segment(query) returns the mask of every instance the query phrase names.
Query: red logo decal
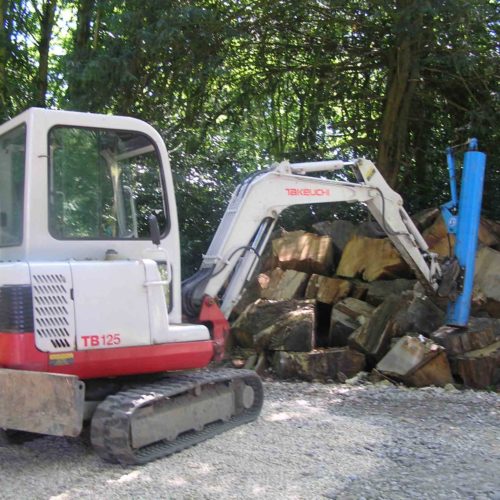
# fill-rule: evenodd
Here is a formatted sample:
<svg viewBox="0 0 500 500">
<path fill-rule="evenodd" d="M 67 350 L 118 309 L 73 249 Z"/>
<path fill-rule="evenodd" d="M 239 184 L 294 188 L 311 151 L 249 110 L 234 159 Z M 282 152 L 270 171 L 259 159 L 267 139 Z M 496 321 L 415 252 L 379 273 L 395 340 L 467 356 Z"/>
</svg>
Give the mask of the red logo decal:
<svg viewBox="0 0 500 500">
<path fill-rule="evenodd" d="M 289 196 L 316 196 L 320 197 L 325 196 L 330 196 L 330 190 L 321 188 L 317 189 L 309 189 L 285 188 Z"/>
<path fill-rule="evenodd" d="M 121 342 L 121 337 L 119 333 L 113 333 L 115 334 L 91 335 L 86 335 L 81 337 L 84 347 L 95 347 L 108 346 L 119 345 Z"/>
</svg>

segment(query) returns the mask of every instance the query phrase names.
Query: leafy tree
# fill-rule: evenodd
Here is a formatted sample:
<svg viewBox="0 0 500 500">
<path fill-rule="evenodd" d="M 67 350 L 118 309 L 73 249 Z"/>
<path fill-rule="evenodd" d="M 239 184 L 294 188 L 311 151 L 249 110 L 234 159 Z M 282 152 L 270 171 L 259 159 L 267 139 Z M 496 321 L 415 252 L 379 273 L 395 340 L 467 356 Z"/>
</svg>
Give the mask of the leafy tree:
<svg viewBox="0 0 500 500">
<path fill-rule="evenodd" d="M 153 124 L 164 137 L 171 154 L 183 235 L 182 248 L 191 270 L 212 234 L 234 186 L 257 167 L 287 158 L 292 161 L 363 156 L 375 159 L 392 186 L 401 191 L 411 212 L 449 199 L 444 151 L 449 144 L 462 144 L 473 134 L 489 155 L 484 204 L 487 215 L 500 219 L 500 174 L 495 146 L 498 142 L 498 7 L 493 0 L 435 2 L 431 0 L 243 0 L 239 1 L 199 0 L 161 2 L 150 0 L 0 0 L 0 13 L 4 28 L 0 38 L 0 104 L 3 119 L 35 103 L 71 109 L 136 116 Z M 332 217 L 330 209 L 312 207 L 293 211 L 281 221 L 287 227 L 307 227 L 315 218 Z M 339 207 L 338 217 L 362 218 L 361 212 Z"/>
</svg>

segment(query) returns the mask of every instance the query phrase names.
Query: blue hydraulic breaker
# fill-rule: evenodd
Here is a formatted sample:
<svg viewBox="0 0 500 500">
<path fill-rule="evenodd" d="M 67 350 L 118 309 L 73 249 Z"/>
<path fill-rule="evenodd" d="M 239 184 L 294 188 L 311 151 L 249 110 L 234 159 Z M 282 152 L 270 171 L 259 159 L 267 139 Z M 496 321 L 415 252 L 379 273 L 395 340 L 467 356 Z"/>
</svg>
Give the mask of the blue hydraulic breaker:
<svg viewBox="0 0 500 500">
<path fill-rule="evenodd" d="M 447 159 L 450 181 L 451 195 L 452 199 L 440 208 L 450 234 L 455 234 L 456 238 L 454 249 L 454 257 L 458 266 L 456 295 L 449 300 L 446 324 L 463 327 L 467 326 L 469 318 L 474 281 L 475 259 L 477 246 L 486 160 L 486 154 L 477 151 L 477 139 L 471 139 L 468 143 L 468 150 L 464 155 L 460 194 L 461 199 L 457 200 L 457 193 L 454 156 L 452 148 L 447 148 Z"/>
</svg>

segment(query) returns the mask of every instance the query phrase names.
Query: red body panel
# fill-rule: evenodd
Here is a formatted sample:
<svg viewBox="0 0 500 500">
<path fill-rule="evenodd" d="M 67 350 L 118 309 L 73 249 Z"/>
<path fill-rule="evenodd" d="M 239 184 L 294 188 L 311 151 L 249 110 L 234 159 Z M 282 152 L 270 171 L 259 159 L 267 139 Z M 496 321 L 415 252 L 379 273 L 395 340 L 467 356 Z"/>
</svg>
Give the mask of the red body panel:
<svg viewBox="0 0 500 500">
<path fill-rule="evenodd" d="M 207 325 L 212 333 L 212 340 L 170 343 L 128 347 L 117 347 L 61 353 L 68 356 L 64 359 L 58 359 L 59 354 L 52 354 L 40 351 L 36 348 L 34 333 L 12 333 L 0 332 L 0 367 L 14 369 L 75 375 L 82 379 L 100 378 L 194 369 L 206 367 L 212 360 L 219 361 L 223 358 L 225 341 L 229 331 L 229 324 L 215 301 L 208 297 L 204 298 L 197 322 Z"/>
<path fill-rule="evenodd" d="M 150 373 L 201 368 L 207 366 L 214 356 L 214 342 L 210 340 L 205 341 L 159 344 L 143 346 L 101 349 L 82 351 L 74 351 L 72 363 L 56 366 L 49 363 L 49 354 L 37 350 L 33 333 L 0 333 L 0 367 L 16 369 L 76 375 L 83 379 Z"/>
<path fill-rule="evenodd" d="M 214 361 L 222 361 L 224 355 L 225 343 L 230 331 L 230 327 L 229 323 L 223 314 L 215 300 L 207 296 L 204 297 L 197 322 L 207 325 L 212 332 L 212 336 L 214 344 Z"/>
</svg>

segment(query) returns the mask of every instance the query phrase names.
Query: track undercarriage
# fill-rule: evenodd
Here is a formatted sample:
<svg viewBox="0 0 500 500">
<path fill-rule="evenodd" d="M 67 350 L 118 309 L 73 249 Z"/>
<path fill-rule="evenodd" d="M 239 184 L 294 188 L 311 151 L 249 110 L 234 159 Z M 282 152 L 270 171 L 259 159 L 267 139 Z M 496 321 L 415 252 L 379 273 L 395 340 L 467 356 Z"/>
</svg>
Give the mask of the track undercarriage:
<svg viewBox="0 0 500 500">
<path fill-rule="evenodd" d="M 91 442 L 98 455 L 107 461 L 125 464 L 142 464 L 175 453 L 205 440 L 220 433 L 256 419 L 260 412 L 263 401 L 263 387 L 259 378 L 253 371 L 224 369 L 216 371 L 171 375 L 150 384 L 133 386 L 109 396 L 97 406 L 91 422 Z"/>
</svg>

